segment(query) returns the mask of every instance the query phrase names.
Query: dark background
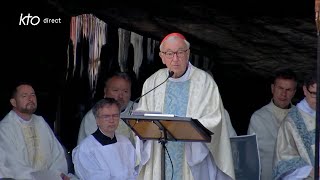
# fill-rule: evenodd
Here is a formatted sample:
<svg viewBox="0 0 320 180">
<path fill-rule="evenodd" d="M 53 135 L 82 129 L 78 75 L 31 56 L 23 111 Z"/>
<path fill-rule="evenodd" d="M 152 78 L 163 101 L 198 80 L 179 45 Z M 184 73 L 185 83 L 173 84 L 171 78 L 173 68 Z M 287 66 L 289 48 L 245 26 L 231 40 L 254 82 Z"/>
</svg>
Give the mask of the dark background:
<svg viewBox="0 0 320 180">
<path fill-rule="evenodd" d="M 81 77 L 78 68 L 74 76 L 65 77 L 68 71 L 67 63 L 68 53 L 68 49 L 70 29 L 70 18 L 72 14 L 66 12 L 45 1 L 40 2 L 36 1 L 31 2 L 17 1 L 13 1 L 9 3 L 9 13 L 3 16 L 4 22 L 2 26 L 4 30 L 4 42 L 2 46 L 2 63 L 0 71 L 1 84 L 0 101 L 0 114 L 2 119 L 11 108 L 9 103 L 10 93 L 10 88 L 18 81 L 31 81 L 37 94 L 38 102 L 38 109 L 36 113 L 43 116 L 53 129 L 55 121 L 61 123 L 56 125 L 55 132 L 64 145 L 70 150 L 75 147 L 80 123 L 82 117 L 96 100 L 102 97 L 102 87 L 103 77 L 99 78 L 98 93 L 94 99 L 90 98 L 90 94 L 88 78 L 85 74 Z M 270 83 L 271 77 L 255 73 L 255 71 L 247 71 L 234 65 L 227 66 L 217 61 L 211 71 L 219 87 L 224 104 L 231 117 L 232 123 L 235 129 L 239 135 L 246 134 L 247 128 L 251 114 L 256 110 L 269 102 L 271 98 L 270 87 Z M 143 64 L 140 70 L 140 78 L 133 89 L 132 100 L 139 96 L 143 81 L 152 73 L 163 66 L 161 63 L 153 65 Z M 47 24 L 41 23 L 35 26 L 29 25 L 19 25 L 19 19 L 22 12 L 24 16 L 29 13 L 33 16 L 39 16 L 42 20 L 45 18 L 60 18 L 62 23 L 54 24 Z M 117 49 L 113 47 L 104 47 L 103 52 L 109 55 L 102 55 L 102 63 L 108 60 L 114 60 Z M 118 23 L 109 23 L 110 27 L 108 38 L 116 44 Z M 293 103 L 295 103 L 302 98 L 302 94 L 299 88 Z M 235 78 L 232 73 L 236 69 L 242 78 Z M 108 71 L 109 65 L 105 64 L 104 72 Z M 81 47 L 85 48 L 87 44 L 84 40 Z M 134 55 L 130 52 L 129 59 Z M 252 7 L 248 3 L 248 9 Z"/>
</svg>

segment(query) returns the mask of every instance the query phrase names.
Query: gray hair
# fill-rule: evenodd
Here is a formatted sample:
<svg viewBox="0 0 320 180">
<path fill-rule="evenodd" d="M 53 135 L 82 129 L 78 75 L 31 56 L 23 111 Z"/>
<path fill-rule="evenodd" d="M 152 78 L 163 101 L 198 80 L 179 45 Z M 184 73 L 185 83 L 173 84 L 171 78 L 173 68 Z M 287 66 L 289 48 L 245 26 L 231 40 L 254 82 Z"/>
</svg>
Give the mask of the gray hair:
<svg viewBox="0 0 320 180">
<path fill-rule="evenodd" d="M 159 47 L 160 51 L 162 51 L 163 45 L 164 43 L 168 41 L 172 41 L 178 39 L 182 39 L 180 37 L 176 36 L 171 36 L 169 37 L 159 45 L 161 46 Z M 190 48 L 190 43 L 185 39 L 183 39 L 188 49 Z"/>
<path fill-rule="evenodd" d="M 99 115 L 98 112 L 99 114 L 99 110 L 107 106 L 116 105 L 118 107 L 119 111 L 120 114 L 120 109 L 121 105 L 113 98 L 105 98 L 100 100 L 93 106 L 92 111 L 94 116 L 96 119 Z"/>
<path fill-rule="evenodd" d="M 132 83 L 131 78 L 129 74 L 125 72 L 116 72 L 114 73 L 106 79 L 105 83 L 105 87 L 106 87 L 109 80 L 114 77 L 118 77 L 123 79 L 127 81 L 131 84 Z"/>
</svg>

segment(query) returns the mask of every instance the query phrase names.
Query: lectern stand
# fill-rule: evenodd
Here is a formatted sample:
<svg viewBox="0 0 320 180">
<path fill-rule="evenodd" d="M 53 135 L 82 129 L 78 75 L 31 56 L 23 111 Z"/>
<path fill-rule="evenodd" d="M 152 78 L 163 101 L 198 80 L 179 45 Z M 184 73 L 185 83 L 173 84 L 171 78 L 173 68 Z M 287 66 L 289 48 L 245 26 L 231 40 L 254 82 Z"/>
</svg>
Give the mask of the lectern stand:
<svg viewBox="0 0 320 180">
<path fill-rule="evenodd" d="M 211 136 L 213 133 L 204 127 L 198 120 L 187 117 L 177 117 L 172 115 L 156 114 L 149 114 L 145 113 L 144 115 L 121 115 L 121 119 L 130 127 L 141 140 L 156 140 L 161 143 L 163 148 L 162 159 L 162 165 L 164 166 L 164 162 L 165 144 L 169 141 L 174 141 L 197 142 L 211 142 Z M 162 166 L 162 179 L 164 179 L 165 175 L 164 176 L 165 170 Z"/>
</svg>

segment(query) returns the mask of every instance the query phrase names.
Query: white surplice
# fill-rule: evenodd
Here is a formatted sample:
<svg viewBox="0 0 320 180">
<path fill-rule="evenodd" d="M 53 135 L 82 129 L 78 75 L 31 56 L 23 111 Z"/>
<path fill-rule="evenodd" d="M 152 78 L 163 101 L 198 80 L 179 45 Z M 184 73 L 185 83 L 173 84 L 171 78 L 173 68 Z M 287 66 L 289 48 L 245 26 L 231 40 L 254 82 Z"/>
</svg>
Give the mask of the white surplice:
<svg viewBox="0 0 320 180">
<path fill-rule="evenodd" d="M 277 137 L 278 130 L 283 120 L 288 113 L 290 109 L 283 109 L 278 107 L 274 104 L 271 99 L 271 102 L 253 113 L 251 117 L 248 129 L 248 134 L 257 134 L 257 141 L 259 150 L 259 154 L 261 165 L 261 180 L 272 180 L 272 165 L 274 153 L 275 144 Z M 292 104 L 290 108 L 294 107 Z"/>
<path fill-rule="evenodd" d="M 113 144 L 103 145 L 95 139 L 95 138 L 92 134 L 86 138 L 74 149 L 72 153 L 72 157 L 75 169 L 76 175 L 82 180 L 135 180 L 138 174 L 135 170 L 135 151 L 133 146 L 129 139 L 125 136 L 119 134 L 115 134 L 117 142 Z"/>
<path fill-rule="evenodd" d="M 291 109 L 281 125 L 279 130 L 277 139 L 276 143 L 274 159 L 273 166 L 273 179 L 291 180 L 310 179 L 314 179 L 310 175 L 311 170 L 313 169 L 315 157 L 315 111 L 310 108 L 305 99 L 301 100 L 297 105 L 298 106 Z"/>
<path fill-rule="evenodd" d="M 187 107 L 186 117 L 191 117 L 198 120 L 208 129 L 214 133 L 211 143 L 203 143 L 195 142 L 185 143 L 185 155 L 183 169 L 183 180 L 202 179 L 210 180 L 215 179 L 235 179 L 234 170 L 229 137 L 228 133 L 223 104 L 216 84 L 212 77 L 206 72 L 195 67 L 189 63 L 188 70 L 180 80 L 190 80 L 189 95 L 189 99 Z M 143 166 L 139 175 L 139 179 L 157 180 L 161 180 L 161 162 L 162 145 L 156 141 L 147 140 L 146 142 L 138 141 L 136 148 L 142 150 L 140 159 Z M 166 86 L 167 83 L 165 83 L 140 99 L 138 110 L 163 112 Z M 142 94 L 143 94 L 160 84 L 168 77 L 168 69 L 165 68 L 158 71 L 146 80 L 143 87 Z M 180 81 L 176 79 L 169 78 L 169 81 Z"/>
<path fill-rule="evenodd" d="M 33 115 L 32 116 L 30 121 L 23 121 L 14 111 L 10 111 L 0 123 L 0 145 L 6 155 L 8 163 L 8 167 L 12 172 L 14 176 L 14 179 L 33 179 L 32 173 L 49 172 L 59 177 L 61 173 L 68 174 L 67 163 L 64 150 L 49 126 L 41 116 Z"/>
<path fill-rule="evenodd" d="M 96 120 L 93 114 L 92 110 L 93 109 L 89 110 L 83 118 L 81 122 L 78 135 L 78 139 L 77 144 L 79 145 L 82 140 L 96 131 L 98 127 L 97 128 Z M 118 127 L 116 131 L 117 132 L 128 137 L 131 141 L 132 143 L 134 138 L 133 139 L 132 131 L 126 124 L 126 123 L 121 120 L 120 119 Z M 126 115 L 130 113 L 130 109 L 133 103 L 134 102 L 130 101 L 129 102 L 126 108 L 123 112 L 121 112 L 122 115 Z M 136 103 L 135 104 L 133 107 L 133 109 L 135 109 Z"/>
</svg>

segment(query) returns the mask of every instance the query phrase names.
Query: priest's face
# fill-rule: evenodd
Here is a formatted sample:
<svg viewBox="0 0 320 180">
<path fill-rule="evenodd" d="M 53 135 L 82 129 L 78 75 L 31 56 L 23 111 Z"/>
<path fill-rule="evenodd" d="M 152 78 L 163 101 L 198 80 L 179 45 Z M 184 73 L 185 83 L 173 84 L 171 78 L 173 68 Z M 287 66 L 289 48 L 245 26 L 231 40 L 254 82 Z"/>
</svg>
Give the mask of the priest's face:
<svg viewBox="0 0 320 180">
<path fill-rule="evenodd" d="M 271 85 L 271 88 L 273 96 L 273 101 L 276 106 L 283 109 L 288 108 L 294 95 L 295 95 L 297 83 L 293 80 L 291 79 L 287 79 L 279 78 L 275 80 L 274 84 Z"/>
<path fill-rule="evenodd" d="M 36 111 L 37 107 L 37 100 L 35 92 L 33 88 L 29 85 L 21 85 L 16 88 L 16 93 L 12 99 L 10 99 L 10 102 L 13 107 L 14 110 L 20 113 L 25 114 L 32 114 Z"/>
<path fill-rule="evenodd" d="M 131 96 L 131 83 L 127 80 L 124 79 L 120 77 L 113 77 L 107 81 L 104 91 L 104 97 L 106 97 L 113 98 L 119 102 L 121 106 L 121 110 L 124 110 L 128 104 L 130 100 Z"/>
<path fill-rule="evenodd" d="M 116 130 L 118 126 L 120 118 L 120 112 L 118 106 L 115 104 L 111 104 L 113 105 L 106 105 L 99 109 L 98 112 L 97 120 L 96 121 L 98 126 L 103 133 L 109 137 L 113 137 Z"/>
<path fill-rule="evenodd" d="M 303 86 L 303 89 L 306 100 L 310 107 L 314 110 L 316 110 L 316 99 L 317 89 L 317 85 L 315 82 L 314 84 L 309 86 L 310 87 Z"/>
<path fill-rule="evenodd" d="M 165 43 L 164 41 L 159 54 L 163 62 L 169 70 L 174 72 L 173 78 L 178 78 L 182 76 L 185 72 L 187 68 L 189 61 L 189 57 L 190 51 L 186 43 L 183 39 L 177 37 L 166 40 Z"/>
</svg>

